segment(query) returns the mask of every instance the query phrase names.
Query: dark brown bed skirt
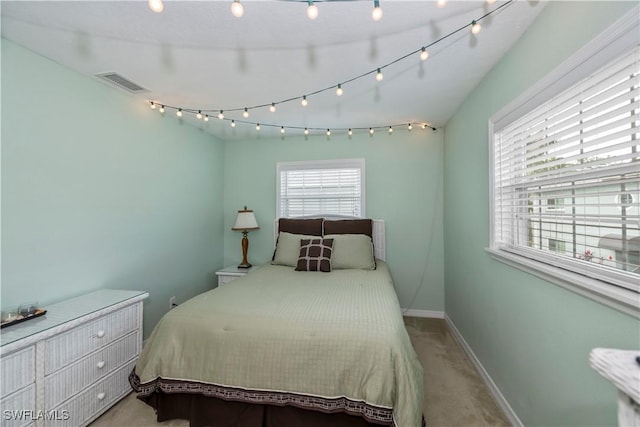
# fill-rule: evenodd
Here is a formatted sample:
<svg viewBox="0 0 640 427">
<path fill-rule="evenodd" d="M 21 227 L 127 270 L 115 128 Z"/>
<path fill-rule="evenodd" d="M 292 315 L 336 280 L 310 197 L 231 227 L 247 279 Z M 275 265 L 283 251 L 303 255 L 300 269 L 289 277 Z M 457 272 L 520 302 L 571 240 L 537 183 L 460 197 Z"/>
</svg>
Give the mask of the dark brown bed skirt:
<svg viewBox="0 0 640 427">
<path fill-rule="evenodd" d="M 155 409 L 158 422 L 174 419 L 188 419 L 192 427 L 375 427 L 395 425 L 390 409 L 377 407 L 345 398 L 330 399 L 300 395 L 290 393 L 249 390 L 183 380 L 175 380 L 158 378 L 148 383 L 141 384 L 134 368 L 129 376 L 129 381 L 138 398 Z M 425 426 L 424 417 L 421 424 Z M 375 415 L 380 419 L 372 419 Z"/>
<path fill-rule="evenodd" d="M 290 406 L 281 406 L 231 401 L 227 401 L 215 397 L 186 393 L 173 393 L 169 394 L 158 391 L 148 396 L 139 398 L 156 410 L 158 422 L 174 419 L 188 419 L 191 427 L 322 427 L 380 427 L 380 424 L 370 423 L 361 417 L 342 413 L 327 413 Z"/>
</svg>

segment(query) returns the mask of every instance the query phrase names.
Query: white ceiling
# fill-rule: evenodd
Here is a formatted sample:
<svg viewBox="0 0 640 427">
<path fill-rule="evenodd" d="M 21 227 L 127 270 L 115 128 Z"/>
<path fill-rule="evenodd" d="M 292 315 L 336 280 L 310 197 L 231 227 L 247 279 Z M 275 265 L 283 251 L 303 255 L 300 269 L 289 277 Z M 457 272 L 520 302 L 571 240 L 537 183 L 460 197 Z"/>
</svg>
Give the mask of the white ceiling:
<svg viewBox="0 0 640 427">
<path fill-rule="evenodd" d="M 145 1 L 1 1 L 2 36 L 87 76 L 112 70 L 150 91 L 132 96 L 133 101 L 155 100 L 159 103 L 195 110 L 211 110 L 212 119 L 207 123 L 196 120 L 193 114 L 185 114 L 181 120 L 197 125 L 223 139 L 248 138 L 256 135 L 255 124 L 241 123 L 232 129 L 229 120 L 217 120 L 217 111 L 224 108 L 226 119 L 262 124 L 261 134 L 278 134 L 279 127 L 342 128 L 365 128 L 423 121 L 435 127 L 443 126 L 472 90 L 524 32 L 546 3 L 537 1 L 515 1 L 480 21 L 484 29 L 476 36 L 470 35 L 469 27 L 436 42 L 505 3 L 499 1 L 491 5 L 484 1 L 450 1 L 441 9 L 435 1 L 381 0 L 384 17 L 376 23 L 371 19 L 372 1 L 316 1 L 320 15 L 314 22 L 306 17 L 306 1 L 243 1 L 245 13 L 241 19 L 230 14 L 230 1 L 166 1 L 161 14 L 152 12 Z M 377 82 L 373 73 L 343 85 L 344 95 L 338 98 L 334 88 L 309 97 L 308 107 L 302 107 L 299 100 L 278 104 L 274 114 L 266 107 L 251 109 L 249 118 L 242 117 L 242 109 L 300 97 L 373 71 L 383 66 L 384 80 Z M 385 68 L 390 63 L 429 44 L 430 58 L 423 63 L 416 53 Z M 287 129 L 288 133 L 301 133 L 300 129 Z"/>
</svg>

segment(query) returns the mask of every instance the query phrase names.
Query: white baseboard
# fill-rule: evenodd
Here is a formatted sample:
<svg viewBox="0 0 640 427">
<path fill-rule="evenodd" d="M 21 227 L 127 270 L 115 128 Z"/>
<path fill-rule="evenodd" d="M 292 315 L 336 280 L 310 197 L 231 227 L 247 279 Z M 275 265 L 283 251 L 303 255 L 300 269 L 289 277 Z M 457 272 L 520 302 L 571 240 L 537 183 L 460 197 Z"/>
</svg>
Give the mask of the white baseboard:
<svg viewBox="0 0 640 427">
<path fill-rule="evenodd" d="M 403 316 L 412 317 L 431 318 L 435 318 L 444 319 L 445 315 L 443 311 L 424 310 L 412 309 L 401 309 Z"/>
<path fill-rule="evenodd" d="M 479 373 L 498 404 L 509 420 L 512 426 L 517 427 L 524 427 L 524 425 L 490 376 L 472 350 L 460 332 L 456 327 L 451 319 L 445 314 L 444 318 L 447 324 L 450 328 L 454 336 L 470 359 Z"/>
</svg>

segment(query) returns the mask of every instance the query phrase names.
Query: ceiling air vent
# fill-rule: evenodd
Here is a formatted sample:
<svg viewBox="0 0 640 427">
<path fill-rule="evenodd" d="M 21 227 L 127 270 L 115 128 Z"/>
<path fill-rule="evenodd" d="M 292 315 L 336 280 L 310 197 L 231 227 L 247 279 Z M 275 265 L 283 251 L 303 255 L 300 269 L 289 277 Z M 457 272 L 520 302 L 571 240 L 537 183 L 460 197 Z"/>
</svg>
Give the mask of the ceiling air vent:
<svg viewBox="0 0 640 427">
<path fill-rule="evenodd" d="M 148 90 L 114 72 L 106 72 L 97 74 L 95 76 L 111 83 L 118 87 L 131 93 L 139 93 L 148 92 Z"/>
</svg>

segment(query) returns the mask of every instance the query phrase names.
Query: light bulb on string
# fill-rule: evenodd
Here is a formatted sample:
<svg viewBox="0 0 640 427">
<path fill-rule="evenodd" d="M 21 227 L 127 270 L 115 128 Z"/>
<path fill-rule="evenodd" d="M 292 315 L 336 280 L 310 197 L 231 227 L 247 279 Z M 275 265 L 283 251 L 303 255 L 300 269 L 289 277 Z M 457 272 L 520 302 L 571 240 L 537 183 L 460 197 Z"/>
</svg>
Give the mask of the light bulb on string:
<svg viewBox="0 0 640 427">
<path fill-rule="evenodd" d="M 316 5 L 315 6 L 313 1 L 309 0 L 308 3 L 307 11 L 307 15 L 309 19 L 314 20 L 318 17 L 319 13 L 317 6 Z"/>
<path fill-rule="evenodd" d="M 348 131 L 348 135 L 351 136 L 352 136 L 353 132 L 351 128 L 349 128 Z"/>
<path fill-rule="evenodd" d="M 376 80 L 378 81 L 382 81 L 384 77 L 383 73 L 382 73 L 380 68 L 377 68 L 376 75 Z"/>
<path fill-rule="evenodd" d="M 341 84 L 338 84 L 337 86 L 336 93 L 338 96 L 342 96 L 344 92 L 341 86 Z"/>
<path fill-rule="evenodd" d="M 389 126 L 388 131 L 389 134 L 392 134 L 393 133 L 393 129 L 392 126 Z"/>
<path fill-rule="evenodd" d="M 302 99 L 301 104 L 304 108 L 305 107 L 308 105 L 308 102 L 305 94 Z"/>
<path fill-rule="evenodd" d="M 196 117 L 198 119 L 202 119 L 203 116 L 202 115 L 201 110 L 198 110 L 198 114 L 197 112 Z"/>
<path fill-rule="evenodd" d="M 207 122 L 209 121 L 209 116 L 207 115 L 204 116 L 204 121 Z"/>
<path fill-rule="evenodd" d="M 244 8 L 242 4 L 241 4 L 239 0 L 234 0 L 232 4 L 231 5 L 231 12 L 235 17 L 239 18 L 243 16 L 244 12 Z"/>
<path fill-rule="evenodd" d="M 163 105 L 161 105 L 159 109 L 160 114 L 161 113 L 164 113 L 165 111 L 165 106 Z"/>
<path fill-rule="evenodd" d="M 148 3 L 149 7 L 152 11 L 157 13 L 161 13 L 164 9 L 163 1 L 161 0 L 149 0 Z"/>
<path fill-rule="evenodd" d="M 244 108 L 243 116 L 244 118 L 248 118 L 249 117 L 249 113 L 247 108 Z"/>
<path fill-rule="evenodd" d="M 425 124 L 424 122 L 421 126 L 423 130 L 427 128 L 426 122 Z"/>
<path fill-rule="evenodd" d="M 232 120 L 231 123 L 231 127 L 235 128 L 236 126 L 235 120 Z"/>
<path fill-rule="evenodd" d="M 305 128 L 304 131 L 304 135 L 309 135 L 309 131 L 308 128 Z"/>
<path fill-rule="evenodd" d="M 275 103 L 272 103 L 270 107 L 269 106 L 270 112 L 274 113 L 276 110 L 276 108 Z"/>
<path fill-rule="evenodd" d="M 156 106 L 154 102 L 152 101 L 150 101 L 150 108 L 152 109 L 156 109 Z"/>
<path fill-rule="evenodd" d="M 375 21 L 380 21 L 383 15 L 383 13 L 379 3 L 379 0 L 374 0 L 374 7 L 372 13 L 372 19 Z"/>
<path fill-rule="evenodd" d="M 218 113 L 218 117 L 220 120 L 224 119 L 224 115 L 223 110 L 220 110 L 219 115 Z"/>
<path fill-rule="evenodd" d="M 410 132 L 412 129 L 412 125 L 410 122 L 407 127 L 407 128 Z"/>
<path fill-rule="evenodd" d="M 372 135 L 374 134 L 374 132 L 373 128 L 369 128 L 369 134 Z"/>
<path fill-rule="evenodd" d="M 429 53 L 425 47 L 422 47 L 420 54 L 420 59 L 423 61 L 427 60 L 429 56 Z"/>
<path fill-rule="evenodd" d="M 473 20 L 471 24 L 471 33 L 474 35 L 478 35 L 481 30 L 481 26 L 477 21 Z"/>
<path fill-rule="evenodd" d="M 176 114 L 178 117 L 182 117 L 183 113 L 182 114 L 182 110 L 183 109 L 179 108 L 176 113 Z"/>
<path fill-rule="evenodd" d="M 330 129 L 327 129 L 326 134 L 328 136 L 332 135 L 331 134 L 331 133 Z"/>
<path fill-rule="evenodd" d="M 440 8 L 444 8 L 446 5 L 448 0 L 438 0 L 437 2 L 437 6 Z"/>
<path fill-rule="evenodd" d="M 258 122 L 256 125 L 256 131 L 260 131 L 260 125 Z"/>
<path fill-rule="evenodd" d="M 285 129 L 284 126 L 281 126 L 280 132 L 282 133 L 280 134 L 284 134 L 285 133 Z"/>
</svg>

